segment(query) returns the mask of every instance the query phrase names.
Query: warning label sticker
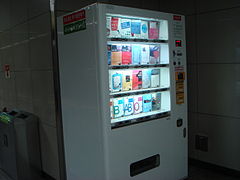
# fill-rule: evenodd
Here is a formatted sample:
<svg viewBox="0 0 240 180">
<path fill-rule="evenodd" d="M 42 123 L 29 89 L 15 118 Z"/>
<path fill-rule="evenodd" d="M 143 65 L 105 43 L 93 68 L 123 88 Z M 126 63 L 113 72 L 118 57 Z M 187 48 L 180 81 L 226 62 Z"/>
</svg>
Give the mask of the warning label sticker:
<svg viewBox="0 0 240 180">
<path fill-rule="evenodd" d="M 82 11 L 75 12 L 71 14 L 67 15 L 63 17 L 64 33 L 64 35 L 72 33 L 83 30 L 87 29 L 86 28 L 86 15 L 85 10 L 80 10 Z"/>
</svg>

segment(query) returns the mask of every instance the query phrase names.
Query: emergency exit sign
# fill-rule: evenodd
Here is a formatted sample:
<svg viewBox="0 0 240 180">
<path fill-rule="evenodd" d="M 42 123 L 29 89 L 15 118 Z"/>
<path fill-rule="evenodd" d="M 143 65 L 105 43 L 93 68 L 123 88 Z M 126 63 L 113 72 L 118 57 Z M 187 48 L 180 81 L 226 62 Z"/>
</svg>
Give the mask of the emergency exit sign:
<svg viewBox="0 0 240 180">
<path fill-rule="evenodd" d="M 81 10 L 76 12 L 75 12 L 71 14 L 67 15 L 63 17 L 64 34 L 64 35 L 72 33 L 83 30 L 87 29 L 86 28 L 86 14 L 85 10 Z"/>
</svg>

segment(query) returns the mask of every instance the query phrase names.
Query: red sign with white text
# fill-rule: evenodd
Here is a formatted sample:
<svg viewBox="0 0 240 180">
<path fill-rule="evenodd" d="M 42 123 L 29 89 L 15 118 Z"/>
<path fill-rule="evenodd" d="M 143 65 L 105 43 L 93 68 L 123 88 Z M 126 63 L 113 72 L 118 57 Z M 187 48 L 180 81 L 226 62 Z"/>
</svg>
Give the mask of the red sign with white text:
<svg viewBox="0 0 240 180">
<path fill-rule="evenodd" d="M 177 21 L 181 21 L 181 16 L 175 15 L 173 16 L 173 20 Z"/>
<path fill-rule="evenodd" d="M 80 10 L 82 11 L 75 12 L 71 14 L 67 15 L 63 17 L 63 21 L 64 25 L 66 25 L 74 22 L 77 21 L 81 20 L 86 18 L 85 10 Z"/>
</svg>

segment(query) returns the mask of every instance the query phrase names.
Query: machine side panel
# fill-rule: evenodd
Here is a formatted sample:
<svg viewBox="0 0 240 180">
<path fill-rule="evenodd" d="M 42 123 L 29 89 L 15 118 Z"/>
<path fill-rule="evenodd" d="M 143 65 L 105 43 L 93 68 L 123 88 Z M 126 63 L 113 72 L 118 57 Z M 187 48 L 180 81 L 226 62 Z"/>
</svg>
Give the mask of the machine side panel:
<svg viewBox="0 0 240 180">
<path fill-rule="evenodd" d="M 94 5 L 75 12 L 76 13 L 80 11 L 85 12 L 86 28 L 82 26 L 78 29 L 79 31 L 69 33 L 64 35 L 64 30 L 63 17 L 58 17 L 58 38 L 60 75 L 61 95 L 62 106 L 63 126 L 64 143 L 66 163 L 67 177 L 68 180 L 101 180 L 105 179 L 105 172 L 103 164 L 104 162 L 103 152 L 102 123 L 99 114 L 98 88 L 97 65 L 98 57 L 96 53 L 97 49 L 96 28 L 97 24 L 96 19 L 96 6 Z"/>
</svg>

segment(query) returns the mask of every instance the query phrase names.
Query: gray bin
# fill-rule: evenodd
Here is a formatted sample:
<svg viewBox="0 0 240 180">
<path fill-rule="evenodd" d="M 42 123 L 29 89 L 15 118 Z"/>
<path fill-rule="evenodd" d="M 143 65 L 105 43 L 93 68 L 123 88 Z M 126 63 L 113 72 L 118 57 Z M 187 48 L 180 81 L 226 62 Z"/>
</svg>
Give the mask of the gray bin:
<svg viewBox="0 0 240 180">
<path fill-rule="evenodd" d="M 32 114 L 22 111 L 12 111 L 8 113 L 0 113 L 0 168 L 8 174 L 12 179 L 17 180 L 39 180 L 41 173 L 41 159 L 40 152 L 39 137 L 38 118 Z"/>
</svg>

